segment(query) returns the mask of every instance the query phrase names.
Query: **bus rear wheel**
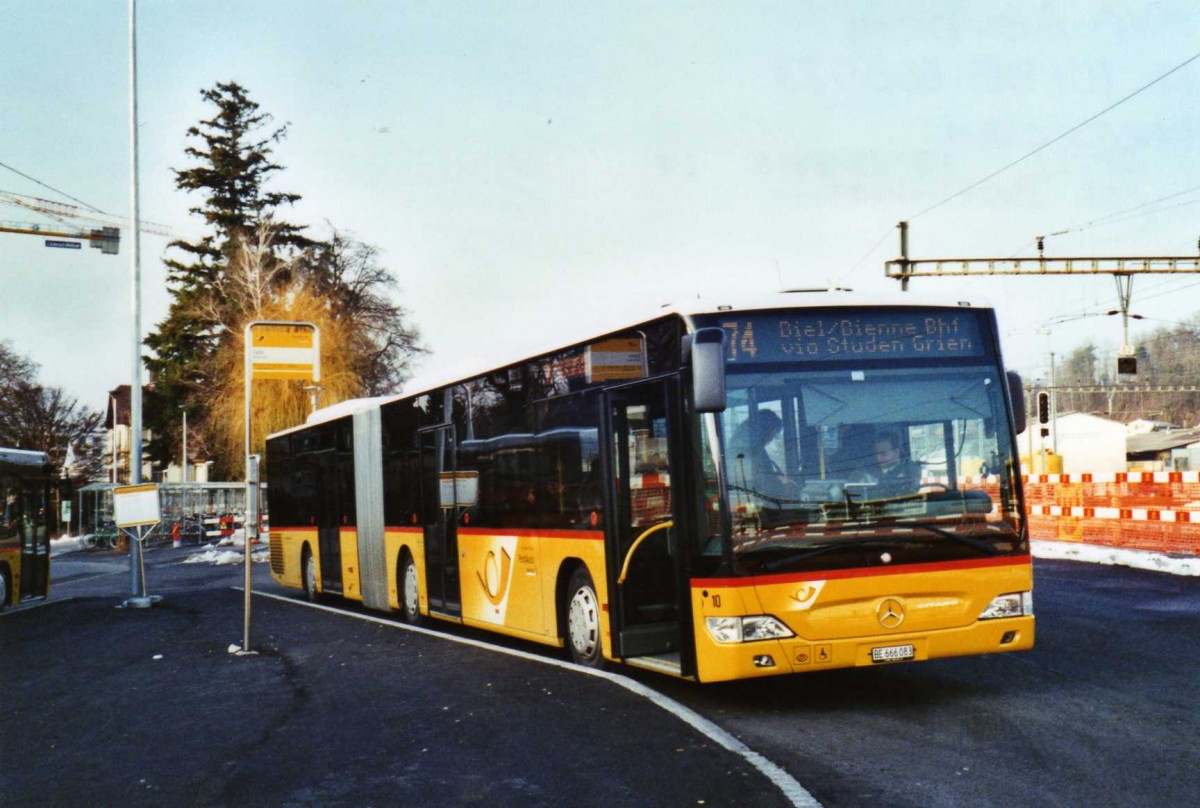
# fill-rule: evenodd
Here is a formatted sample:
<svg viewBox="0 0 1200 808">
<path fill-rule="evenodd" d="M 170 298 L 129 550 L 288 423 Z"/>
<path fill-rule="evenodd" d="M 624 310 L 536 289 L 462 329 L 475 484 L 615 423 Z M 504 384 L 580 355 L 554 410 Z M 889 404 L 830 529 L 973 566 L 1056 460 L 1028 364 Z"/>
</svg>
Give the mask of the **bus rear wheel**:
<svg viewBox="0 0 1200 808">
<path fill-rule="evenodd" d="M 303 565 L 303 588 L 306 599 L 310 602 L 317 602 L 318 598 L 317 587 L 317 574 L 315 558 L 310 551 L 306 550 L 303 556 L 302 567 Z"/>
<path fill-rule="evenodd" d="M 585 567 L 579 565 L 573 573 L 568 586 L 566 604 L 567 644 L 572 660 L 577 664 L 594 668 L 603 666 L 600 637 L 600 608 L 592 578 Z"/>
<path fill-rule="evenodd" d="M 417 625 L 423 622 L 419 607 L 419 584 L 417 570 L 413 558 L 406 551 L 403 557 L 400 576 L 399 597 L 402 616 L 405 622 L 412 625 Z"/>
<path fill-rule="evenodd" d="M 6 567 L 0 567 L 0 611 L 2 611 L 7 607 L 9 598 L 9 584 L 8 571 Z"/>
</svg>

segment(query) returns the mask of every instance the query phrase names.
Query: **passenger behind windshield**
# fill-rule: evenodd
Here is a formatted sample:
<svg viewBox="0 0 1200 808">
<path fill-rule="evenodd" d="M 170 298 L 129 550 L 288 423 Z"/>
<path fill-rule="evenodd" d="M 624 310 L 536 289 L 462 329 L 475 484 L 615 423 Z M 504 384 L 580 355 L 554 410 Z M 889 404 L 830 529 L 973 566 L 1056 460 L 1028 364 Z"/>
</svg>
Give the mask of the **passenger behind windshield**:
<svg viewBox="0 0 1200 808">
<path fill-rule="evenodd" d="M 731 442 L 733 461 L 733 485 L 758 496 L 778 506 L 787 501 L 796 499 L 798 490 L 796 483 L 781 470 L 767 452 L 767 446 L 779 436 L 782 430 L 782 421 L 776 413 L 770 410 L 757 410 L 737 428 Z"/>
</svg>

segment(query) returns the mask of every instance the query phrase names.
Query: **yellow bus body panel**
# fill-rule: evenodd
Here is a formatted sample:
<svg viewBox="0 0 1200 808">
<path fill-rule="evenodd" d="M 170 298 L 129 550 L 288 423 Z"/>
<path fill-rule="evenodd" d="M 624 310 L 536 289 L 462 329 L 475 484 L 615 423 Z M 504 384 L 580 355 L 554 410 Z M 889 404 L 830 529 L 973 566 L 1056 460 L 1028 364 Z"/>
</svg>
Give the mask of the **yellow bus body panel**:
<svg viewBox="0 0 1200 808">
<path fill-rule="evenodd" d="M 318 565 L 318 586 L 320 578 L 320 560 L 317 541 L 317 528 L 302 527 L 304 528 L 273 528 L 269 533 L 272 578 L 282 586 L 299 589 L 303 588 L 301 556 L 304 545 L 309 545 Z"/>
<path fill-rule="evenodd" d="M 339 531 L 340 555 L 342 570 L 343 597 L 358 601 L 362 600 L 359 566 L 358 538 L 356 529 L 342 528 Z"/>
<path fill-rule="evenodd" d="M 458 536 L 462 623 L 504 634 L 556 646 L 562 645 L 558 623 L 557 583 L 569 565 L 583 562 L 591 575 L 600 605 L 602 652 L 610 660 L 612 647 L 602 531 L 559 531 L 459 528 Z M 384 537 L 388 568 L 388 604 L 390 609 L 400 609 L 399 566 L 404 549 L 412 555 L 417 572 L 420 613 L 429 615 L 422 527 L 387 528 Z M 307 542 L 316 561 L 319 585 L 321 574 L 316 528 L 279 528 L 270 531 L 273 579 L 284 587 L 303 589 L 301 555 Z M 356 531 L 344 528 L 340 533 L 342 556 L 344 597 L 362 600 Z"/>
<path fill-rule="evenodd" d="M 418 580 L 419 613 L 428 615 L 429 611 L 428 600 L 425 584 L 425 563 L 423 539 L 424 533 L 421 527 L 399 528 L 385 528 L 385 548 L 388 576 L 388 598 L 389 608 L 396 610 L 401 609 L 399 585 L 400 560 L 405 549 L 413 558 Z"/>
<path fill-rule="evenodd" d="M 323 573 L 319 549 L 317 528 L 312 527 L 272 529 L 269 533 L 272 560 L 271 571 L 274 580 L 285 587 L 303 589 L 303 571 L 301 567 L 303 548 L 307 544 L 314 558 L 317 570 L 317 588 L 320 592 Z M 356 529 L 342 527 L 339 531 L 342 571 L 343 597 L 361 601 L 361 578 Z"/>
<path fill-rule="evenodd" d="M 899 567 L 830 571 L 736 579 L 693 580 L 691 590 L 699 681 L 717 681 L 880 664 L 872 659 L 872 649 L 912 646 L 911 661 L 1030 649 L 1034 642 L 1034 616 L 981 620 L 977 617 L 998 595 L 1032 590 L 1032 569 L 1028 557 Z M 769 614 L 786 624 L 795 638 L 734 643 L 718 643 L 707 630 L 705 617 L 754 615 Z"/>
<path fill-rule="evenodd" d="M 611 636 L 608 618 L 607 578 L 604 572 L 603 532 L 597 531 L 505 530 L 490 528 L 459 528 L 458 535 L 463 623 L 470 625 L 547 644 L 561 645 L 558 623 L 557 583 L 567 563 L 583 562 L 589 570 L 601 608 L 601 636 L 603 654 L 611 659 Z"/>
<path fill-rule="evenodd" d="M 21 583 L 21 552 L 19 547 L 15 549 L 0 549 L 0 566 L 7 566 L 9 574 L 10 590 L 7 594 L 9 604 L 15 604 L 20 601 Z"/>
</svg>

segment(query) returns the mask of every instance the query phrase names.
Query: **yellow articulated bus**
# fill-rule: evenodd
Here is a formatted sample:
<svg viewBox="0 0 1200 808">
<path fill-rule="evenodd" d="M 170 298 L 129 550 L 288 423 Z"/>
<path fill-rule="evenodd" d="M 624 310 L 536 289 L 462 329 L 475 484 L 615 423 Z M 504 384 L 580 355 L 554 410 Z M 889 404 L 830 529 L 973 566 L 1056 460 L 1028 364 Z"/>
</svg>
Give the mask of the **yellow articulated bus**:
<svg viewBox="0 0 1200 808">
<path fill-rule="evenodd" d="M 0 610 L 28 599 L 47 597 L 49 585 L 50 484 L 49 459 L 47 453 L 0 448 Z"/>
<path fill-rule="evenodd" d="M 653 316 L 544 352 L 478 360 L 472 371 L 410 383 L 397 397 L 349 402 L 316 412 L 306 424 L 267 439 L 271 571 L 278 582 L 316 596 L 335 593 L 416 622 L 433 617 L 565 648 L 576 662 L 593 667 L 612 660 L 703 682 L 1029 649 L 1034 643 L 1031 564 L 1014 436 L 1025 419 L 1019 379 L 1002 367 L 994 313 L 980 307 L 859 302 L 844 293 L 779 294 L 747 303 L 658 308 Z"/>
</svg>

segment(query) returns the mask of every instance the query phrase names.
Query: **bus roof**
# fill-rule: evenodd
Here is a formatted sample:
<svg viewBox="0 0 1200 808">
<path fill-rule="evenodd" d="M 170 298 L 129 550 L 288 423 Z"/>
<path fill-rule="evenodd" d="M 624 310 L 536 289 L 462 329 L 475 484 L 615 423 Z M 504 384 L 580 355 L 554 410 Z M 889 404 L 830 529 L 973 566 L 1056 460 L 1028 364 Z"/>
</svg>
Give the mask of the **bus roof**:
<svg viewBox="0 0 1200 808">
<path fill-rule="evenodd" d="M 9 473 L 28 474 L 34 474 L 45 472 L 49 465 L 49 457 L 47 452 L 0 448 L 0 469 Z"/>
<path fill-rule="evenodd" d="M 923 295 L 919 297 L 904 293 L 881 295 L 864 295 L 840 289 L 802 289 L 771 293 L 733 292 L 719 295 L 697 296 L 675 303 L 630 306 L 615 314 L 582 316 L 568 329 L 560 329 L 552 336 L 532 328 L 502 335 L 489 334 L 478 351 L 459 360 L 443 362 L 405 382 L 399 394 L 347 400 L 309 414 L 305 424 L 275 433 L 270 437 L 286 434 L 302 427 L 328 422 L 396 400 L 430 392 L 450 384 L 508 367 L 544 354 L 552 353 L 670 315 L 682 316 L 685 320 L 697 315 L 789 308 L 820 308 L 854 306 L 944 306 L 982 308 L 960 300 Z"/>
<path fill-rule="evenodd" d="M 869 296 L 842 289 L 821 289 L 766 293 L 734 292 L 717 296 L 697 297 L 655 306 L 634 306 L 603 318 L 581 316 L 569 330 L 560 330 L 552 337 L 529 328 L 518 334 L 500 335 L 489 334 L 487 342 L 475 353 L 460 360 L 440 363 L 433 369 L 417 375 L 404 384 L 400 395 L 406 397 L 429 392 L 461 380 L 475 377 L 540 356 L 626 330 L 637 325 L 674 314 L 686 319 L 698 315 L 774 309 L 856 306 L 962 306 L 971 305 L 960 300 L 911 296 L 907 293 Z"/>
</svg>

